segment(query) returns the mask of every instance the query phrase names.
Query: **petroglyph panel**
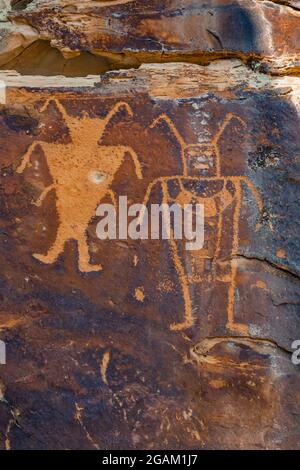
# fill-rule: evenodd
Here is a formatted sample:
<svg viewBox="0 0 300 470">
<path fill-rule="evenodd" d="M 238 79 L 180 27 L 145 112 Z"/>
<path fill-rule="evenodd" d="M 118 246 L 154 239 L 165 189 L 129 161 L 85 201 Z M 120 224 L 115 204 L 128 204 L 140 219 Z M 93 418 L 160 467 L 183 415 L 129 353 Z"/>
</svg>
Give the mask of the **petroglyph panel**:
<svg viewBox="0 0 300 470">
<path fill-rule="evenodd" d="M 299 335 L 299 231 L 297 227 L 299 180 L 299 119 L 293 93 L 299 89 L 299 78 L 287 90 L 279 79 L 260 80 L 240 63 L 232 72 L 221 67 L 208 68 L 192 65 L 145 66 L 141 70 L 107 74 L 93 86 L 51 87 L 10 85 L 0 112 L 1 175 L 0 314 L 1 339 L 7 346 L 7 365 L 0 371 L 3 384 L 0 420 L 0 448 L 116 449 L 280 448 L 299 447 L 299 372 L 291 361 L 291 344 Z M 115 203 L 124 194 L 130 203 L 202 203 L 205 211 L 205 241 L 202 249 L 191 251 L 172 236 L 169 240 L 98 240 L 96 233 L 98 203 Z"/>
</svg>

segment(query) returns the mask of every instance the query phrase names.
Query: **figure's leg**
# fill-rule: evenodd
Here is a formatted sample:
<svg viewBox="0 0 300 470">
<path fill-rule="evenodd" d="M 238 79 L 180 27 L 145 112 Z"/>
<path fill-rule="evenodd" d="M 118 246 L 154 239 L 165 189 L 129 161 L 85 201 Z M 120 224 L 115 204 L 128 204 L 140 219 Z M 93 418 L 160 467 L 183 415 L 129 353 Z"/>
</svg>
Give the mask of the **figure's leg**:
<svg viewBox="0 0 300 470">
<path fill-rule="evenodd" d="M 64 250 L 64 246 L 66 242 L 69 238 L 66 234 L 63 226 L 61 225 L 60 225 L 57 232 L 56 239 L 54 243 L 47 253 L 46 255 L 40 254 L 36 254 L 38 253 L 33 254 L 33 257 L 42 262 L 46 264 L 53 264 Z"/>
<path fill-rule="evenodd" d="M 33 142 L 29 147 L 28 149 L 22 158 L 22 161 L 18 168 L 16 169 L 17 173 L 23 173 L 23 172 L 27 166 L 31 166 L 30 160 L 33 153 L 35 149 L 38 145 L 42 146 L 42 142 L 36 141 L 38 142 Z"/>
<path fill-rule="evenodd" d="M 82 233 L 77 236 L 78 247 L 79 259 L 78 263 L 79 269 L 82 272 L 94 272 L 101 271 L 103 267 L 99 264 L 91 264 L 89 250 L 86 233 Z"/>
<path fill-rule="evenodd" d="M 227 328 L 232 331 L 236 332 L 242 335 L 248 335 L 248 326 L 240 323 L 236 323 L 234 318 L 235 296 L 236 286 L 237 282 L 238 264 L 236 257 L 237 253 L 238 254 L 239 236 L 240 210 L 241 212 L 241 184 L 239 180 L 236 185 L 236 200 L 237 198 L 236 206 L 234 210 L 233 231 L 233 242 L 231 258 L 231 267 L 230 280 L 231 278 L 228 294 L 227 319 Z"/>
<path fill-rule="evenodd" d="M 228 298 L 228 319 L 227 328 L 232 331 L 240 334 L 241 335 L 247 335 L 249 330 L 247 325 L 238 323 L 235 322 L 234 315 L 235 295 L 237 275 L 238 268 L 237 259 L 231 259 L 231 282 L 229 287 Z"/>
<path fill-rule="evenodd" d="M 189 281 L 187 276 L 181 259 L 179 255 L 177 246 L 173 236 L 172 229 L 171 231 L 171 236 L 169 242 L 171 248 L 173 261 L 175 266 L 176 271 L 178 275 L 182 290 L 184 302 L 184 321 L 181 323 L 173 324 L 169 327 L 173 331 L 179 331 L 187 329 L 193 326 L 194 320 L 192 313 L 192 303 L 190 295 L 189 285 Z"/>
<path fill-rule="evenodd" d="M 37 200 L 34 204 L 35 205 L 38 207 L 40 207 L 42 203 L 48 194 L 51 190 L 55 189 L 55 185 L 53 184 L 43 190 L 43 191 Z"/>
<path fill-rule="evenodd" d="M 216 277 L 217 269 L 217 263 L 220 256 L 221 250 L 222 237 L 223 219 L 223 212 L 222 207 L 218 215 L 217 234 L 217 238 L 216 249 L 213 256 L 212 265 L 212 275 Z"/>
<path fill-rule="evenodd" d="M 184 321 L 180 323 L 170 325 L 170 329 L 173 331 L 179 331 L 187 329 L 193 326 L 194 320 L 192 313 L 192 303 L 190 295 L 189 285 L 189 281 L 182 261 L 179 254 L 178 248 L 176 242 L 174 238 L 174 234 L 172 228 L 170 228 L 170 234 L 169 243 L 171 250 L 173 262 L 178 276 L 182 291 L 184 302 Z M 166 181 L 162 181 L 163 201 L 164 204 L 168 204 L 169 199 L 170 199 L 169 195 Z M 181 182 L 180 177 L 178 182 Z M 165 217 L 165 214 L 162 216 Z"/>
</svg>

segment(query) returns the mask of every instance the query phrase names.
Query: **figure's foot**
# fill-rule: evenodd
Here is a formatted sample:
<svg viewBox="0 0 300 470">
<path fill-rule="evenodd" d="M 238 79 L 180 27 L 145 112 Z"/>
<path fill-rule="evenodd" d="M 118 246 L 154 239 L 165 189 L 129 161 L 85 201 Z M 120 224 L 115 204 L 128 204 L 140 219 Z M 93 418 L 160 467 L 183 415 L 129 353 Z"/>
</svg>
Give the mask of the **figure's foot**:
<svg viewBox="0 0 300 470">
<path fill-rule="evenodd" d="M 249 332 L 249 327 L 246 325 L 238 323 L 228 322 L 226 326 L 228 330 L 237 333 L 242 336 L 248 336 Z"/>
<path fill-rule="evenodd" d="M 39 199 L 31 203 L 33 204 L 33 205 L 37 207 L 41 207 L 42 205 L 42 201 Z"/>
<path fill-rule="evenodd" d="M 191 321 L 187 322 L 179 323 L 178 324 L 174 323 L 170 325 L 170 330 L 173 331 L 180 331 L 188 329 L 192 327 L 193 326 L 193 322 Z"/>
<path fill-rule="evenodd" d="M 103 269 L 101 264 L 98 264 L 83 263 L 79 264 L 79 270 L 84 273 L 94 272 L 98 272 L 102 270 Z"/>
<path fill-rule="evenodd" d="M 45 264 L 53 264 L 56 260 L 57 258 L 50 257 L 47 255 L 45 255 L 34 253 L 32 256 L 36 259 Z"/>
</svg>

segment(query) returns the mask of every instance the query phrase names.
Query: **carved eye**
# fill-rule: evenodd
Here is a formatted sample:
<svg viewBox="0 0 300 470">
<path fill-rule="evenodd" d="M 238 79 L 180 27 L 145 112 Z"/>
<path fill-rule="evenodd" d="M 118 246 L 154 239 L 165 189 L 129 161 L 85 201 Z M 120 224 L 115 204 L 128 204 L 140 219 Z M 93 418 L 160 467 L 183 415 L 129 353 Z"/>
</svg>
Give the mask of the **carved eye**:
<svg viewBox="0 0 300 470">
<path fill-rule="evenodd" d="M 98 171 L 91 171 L 89 175 L 89 180 L 93 183 L 98 185 L 104 182 L 107 176 L 105 173 Z"/>
</svg>

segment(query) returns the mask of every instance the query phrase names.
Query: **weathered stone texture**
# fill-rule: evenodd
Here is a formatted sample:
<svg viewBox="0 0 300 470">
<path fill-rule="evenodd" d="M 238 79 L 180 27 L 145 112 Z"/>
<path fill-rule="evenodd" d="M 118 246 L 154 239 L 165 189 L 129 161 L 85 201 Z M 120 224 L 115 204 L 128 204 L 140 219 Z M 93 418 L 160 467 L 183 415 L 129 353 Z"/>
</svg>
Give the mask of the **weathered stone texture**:
<svg viewBox="0 0 300 470">
<path fill-rule="evenodd" d="M 298 74 L 299 35 L 297 1 L 284 5 L 262 1 L 153 1 L 149 2 L 113 1 L 104 2 L 32 1 L 27 8 L 9 14 L 11 28 L 34 28 L 37 40 L 46 39 L 66 54 L 78 51 L 108 53 L 128 66 L 127 58 L 143 61 L 181 60 L 181 63 L 147 63 L 138 69 L 122 70 L 85 78 L 24 76 L 12 71 L 0 73 L 8 87 L 6 103 L 0 107 L 1 190 L 0 219 L 0 339 L 7 343 L 8 362 L 0 367 L 0 449 L 297 449 L 300 441 L 299 411 L 300 395 L 299 368 L 291 362 L 292 342 L 300 337 L 299 181 L 300 145 L 299 129 L 300 81 Z M 96 235 L 96 207 L 101 202 L 110 202 L 120 195 L 127 195 L 130 203 L 201 202 L 205 207 L 205 244 L 202 250 L 186 251 L 182 242 L 171 240 L 128 240 L 100 241 Z"/>
<path fill-rule="evenodd" d="M 249 60 L 263 58 L 265 68 L 280 72 L 287 68 L 292 72 L 299 69 L 300 37 L 300 11 L 270 1 L 236 0 L 212 0 L 205 2 L 194 0 L 151 0 L 103 2 L 45 1 L 36 0 L 30 4 L 28 10 L 15 12 L 10 18 L 29 25 L 39 32 L 40 38 L 51 41 L 51 45 L 58 48 L 66 54 L 82 51 L 90 51 L 96 54 L 122 54 L 120 58 L 124 60 L 124 55 L 131 59 L 132 64 L 145 61 L 164 60 L 187 59 L 197 62 L 206 62 L 213 58 L 233 55 Z"/>
</svg>

